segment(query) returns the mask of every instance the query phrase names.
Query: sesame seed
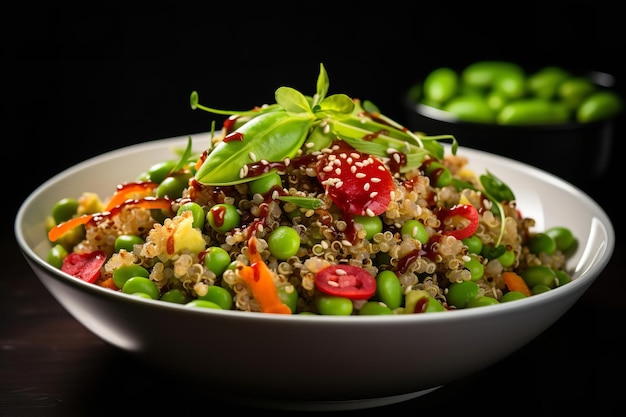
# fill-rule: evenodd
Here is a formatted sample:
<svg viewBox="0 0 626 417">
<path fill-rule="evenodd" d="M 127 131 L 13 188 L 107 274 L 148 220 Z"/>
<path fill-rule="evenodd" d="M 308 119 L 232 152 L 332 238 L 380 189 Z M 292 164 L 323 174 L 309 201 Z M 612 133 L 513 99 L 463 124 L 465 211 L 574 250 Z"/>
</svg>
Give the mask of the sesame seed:
<svg viewBox="0 0 626 417">
<path fill-rule="evenodd" d="M 352 243 L 350 241 L 346 240 L 342 240 L 342 245 L 344 246 L 351 247 L 352 245 Z"/>
<path fill-rule="evenodd" d="M 371 217 L 375 217 L 375 213 L 369 208 L 367 208 L 366 211 L 367 216 Z"/>
<path fill-rule="evenodd" d="M 380 165 L 379 164 L 378 169 L 384 172 L 386 170 L 384 166 Z"/>
<path fill-rule="evenodd" d="M 357 167 L 353 165 L 350 168 L 351 173 L 354 173 L 352 174 L 356 173 L 357 169 Z"/>
<path fill-rule="evenodd" d="M 347 275 L 347 272 L 344 270 L 340 268 L 338 268 L 335 270 L 335 274 L 338 275 Z"/>
<path fill-rule="evenodd" d="M 399 151 L 393 148 L 389 147 L 388 149 L 387 147 L 386 153 L 389 154 L 397 154 L 398 152 Z"/>
<path fill-rule="evenodd" d="M 401 162 L 400 155 L 398 153 L 394 153 L 393 156 L 393 158 L 396 163 L 400 163 Z"/>
<path fill-rule="evenodd" d="M 253 162 L 257 160 L 256 156 L 253 152 L 249 152 L 249 157 Z"/>
<path fill-rule="evenodd" d="M 359 159 L 360 158 L 360 154 L 356 153 L 354 153 L 354 152 L 350 154 L 351 157 L 355 159 Z"/>
<path fill-rule="evenodd" d="M 334 287 L 339 287 L 339 286 L 338 282 L 330 280 L 329 281 L 328 279 L 327 284 Z"/>
<path fill-rule="evenodd" d="M 333 166 L 331 165 L 327 165 L 322 168 L 322 170 L 325 172 L 329 172 L 333 170 Z"/>
<path fill-rule="evenodd" d="M 369 194 L 371 195 L 369 195 L 371 199 L 375 198 L 378 194 L 379 193 L 375 191 L 373 192 Z"/>
<path fill-rule="evenodd" d="M 335 172 L 337 175 L 341 175 L 341 168 L 337 168 L 336 167 Z"/>
<path fill-rule="evenodd" d="M 310 148 L 314 146 L 314 143 L 312 142 L 307 142 L 305 145 L 306 148 Z"/>
<path fill-rule="evenodd" d="M 376 177 L 372 177 L 371 180 L 373 183 L 377 183 L 381 182 L 381 179 Z"/>
<path fill-rule="evenodd" d="M 335 184 L 335 188 L 339 188 L 343 185 L 343 181 L 337 181 Z"/>
<path fill-rule="evenodd" d="M 369 191 L 370 187 L 370 183 L 365 183 L 363 187 L 365 191 Z"/>
<path fill-rule="evenodd" d="M 260 161 L 263 165 L 267 165 L 270 163 L 266 160 L 264 159 Z"/>
<path fill-rule="evenodd" d="M 354 176 L 357 178 L 365 178 L 366 176 L 366 174 L 362 173 L 358 173 Z"/>
</svg>

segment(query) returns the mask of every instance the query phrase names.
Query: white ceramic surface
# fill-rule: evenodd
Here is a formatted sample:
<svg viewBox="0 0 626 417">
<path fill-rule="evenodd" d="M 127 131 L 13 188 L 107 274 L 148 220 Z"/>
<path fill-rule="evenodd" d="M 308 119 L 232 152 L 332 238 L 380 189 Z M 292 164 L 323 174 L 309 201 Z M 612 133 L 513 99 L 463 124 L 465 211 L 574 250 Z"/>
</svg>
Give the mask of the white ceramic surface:
<svg viewBox="0 0 626 417">
<path fill-rule="evenodd" d="M 49 247 L 44 221 L 55 202 L 80 190 L 109 195 L 117 184 L 136 177 L 138 168 L 171 158 L 173 146 L 184 149 L 188 136 L 143 143 L 108 153 L 84 162 L 53 177 L 34 191 L 19 209 L 15 222 L 15 233 L 19 246 L 39 279 L 64 308 L 89 330 L 109 343 L 134 354 L 142 360 L 195 381 L 251 404 L 278 409 L 334 410 L 363 408 L 394 403 L 426 394 L 443 385 L 476 372 L 513 353 L 553 324 L 581 297 L 608 263 L 615 245 L 614 229 L 608 217 L 599 205 L 577 188 L 550 174 L 519 162 L 479 151 L 461 147 L 458 153 L 468 157 L 472 168 L 478 173 L 487 169 L 507 183 L 517 195 L 519 208 L 525 215 L 536 218 L 538 231 L 555 224 L 571 228 L 581 244 L 569 264 L 574 279 L 565 286 L 518 301 L 452 312 L 393 316 L 290 316 L 190 308 L 177 304 L 143 299 L 110 290 L 73 278 L 47 264 L 45 260 Z M 210 143 L 208 134 L 192 135 L 195 151 L 202 151 Z"/>
</svg>

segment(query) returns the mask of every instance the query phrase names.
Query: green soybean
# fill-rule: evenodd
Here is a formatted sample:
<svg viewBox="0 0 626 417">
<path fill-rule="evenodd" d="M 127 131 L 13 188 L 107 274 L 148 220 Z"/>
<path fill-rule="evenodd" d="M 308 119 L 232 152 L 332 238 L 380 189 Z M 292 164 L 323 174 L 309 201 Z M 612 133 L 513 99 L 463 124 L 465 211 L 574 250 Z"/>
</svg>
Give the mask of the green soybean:
<svg viewBox="0 0 626 417">
<path fill-rule="evenodd" d="M 550 288 L 554 288 L 557 282 L 557 278 L 554 270 L 547 266 L 543 265 L 534 265 L 528 267 L 520 273 L 520 274 L 526 283 L 531 289 L 537 285 L 544 285 Z"/>
<path fill-rule="evenodd" d="M 50 248 L 47 255 L 47 262 L 51 265 L 59 269 L 61 269 L 64 260 L 68 253 L 64 246 L 60 244 L 56 244 Z"/>
<path fill-rule="evenodd" d="M 211 207 L 206 216 L 206 219 L 212 229 L 218 232 L 226 233 L 239 226 L 241 222 L 241 216 L 237 209 L 234 205 L 226 203 L 220 203 Z"/>
<path fill-rule="evenodd" d="M 524 298 L 526 298 L 525 294 L 519 291 L 510 291 L 504 294 L 503 294 L 500 300 L 501 303 L 508 302 Z"/>
<path fill-rule="evenodd" d="M 551 99 L 555 97 L 559 88 L 564 81 L 570 77 L 570 74 L 562 68 L 555 66 L 546 66 L 528 77 L 527 82 L 529 92 L 533 94 L 534 96 L 545 99 Z"/>
<path fill-rule="evenodd" d="M 262 195 L 267 193 L 275 187 L 282 188 L 282 179 L 280 175 L 274 172 L 265 175 L 260 177 L 254 180 L 250 181 L 248 185 L 250 194 L 254 195 L 257 193 Z"/>
<path fill-rule="evenodd" d="M 156 196 L 160 198 L 164 198 L 166 197 L 172 199 L 180 198 L 182 195 L 184 189 L 188 187 L 188 182 L 192 175 L 191 172 L 183 172 L 181 173 L 177 173 L 166 177 L 157 187 L 155 191 Z"/>
<path fill-rule="evenodd" d="M 477 281 L 481 279 L 484 275 L 484 266 L 478 257 L 474 255 L 470 255 L 470 259 L 464 263 L 464 268 L 470 271 L 471 277 L 471 281 Z"/>
<path fill-rule="evenodd" d="M 405 306 L 403 310 L 404 314 L 424 313 L 433 312 L 439 312 L 446 311 L 442 304 L 431 296 L 424 290 L 410 290 L 405 297 Z"/>
<path fill-rule="evenodd" d="M 277 292 L 279 297 L 281 301 L 290 308 L 292 314 L 296 313 L 299 296 L 297 291 L 295 287 L 290 284 L 282 285 L 277 288 Z"/>
<path fill-rule="evenodd" d="M 354 221 L 362 226 L 366 232 L 365 239 L 371 240 L 376 234 L 381 232 L 383 228 L 383 224 L 382 219 L 378 216 L 364 216 L 356 215 L 354 217 Z"/>
<path fill-rule="evenodd" d="M 576 238 L 571 230 L 565 227 L 559 226 L 555 226 L 549 228 L 544 231 L 544 233 L 552 238 L 555 242 L 557 249 L 563 252 L 567 251 L 574 246 L 576 242 Z"/>
<path fill-rule="evenodd" d="M 162 182 L 176 165 L 178 162 L 171 160 L 157 163 L 151 166 L 148 170 L 146 174 L 146 179 L 153 182 L 160 183 Z"/>
<path fill-rule="evenodd" d="M 461 76 L 462 81 L 467 85 L 481 88 L 492 87 L 497 80 L 503 78 L 514 78 L 519 74 L 523 74 L 522 68 L 518 65 L 512 62 L 495 60 L 486 60 L 484 61 L 478 61 L 469 65 L 462 71 Z"/>
<path fill-rule="evenodd" d="M 78 200 L 71 198 L 64 198 L 55 203 L 52 210 L 52 215 L 56 224 L 62 223 L 72 218 L 77 212 L 79 205 Z"/>
<path fill-rule="evenodd" d="M 471 300 L 467 303 L 466 308 L 472 308 L 490 305 L 499 304 L 500 302 L 496 299 L 492 297 L 484 296 L 480 296 Z"/>
<path fill-rule="evenodd" d="M 198 296 L 197 300 L 204 300 L 212 302 L 216 304 L 221 308 L 225 310 L 230 310 L 233 304 L 233 299 L 231 293 L 223 287 L 212 285 L 207 288 L 207 293 L 201 296 Z"/>
<path fill-rule="evenodd" d="M 367 301 L 361 308 L 358 312 L 359 315 L 394 315 L 393 311 L 386 305 L 382 302 L 374 301 Z"/>
<path fill-rule="evenodd" d="M 418 220 L 414 219 L 410 219 L 405 222 L 401 229 L 401 235 L 408 235 L 424 244 L 428 243 L 429 239 L 429 234 L 422 222 Z"/>
<path fill-rule="evenodd" d="M 119 253 L 123 249 L 131 253 L 134 249 L 134 245 L 141 245 L 145 243 L 143 239 L 139 236 L 131 234 L 123 234 L 125 235 L 120 235 L 115 239 L 114 246 L 115 252 Z"/>
<path fill-rule="evenodd" d="M 468 247 L 468 251 L 471 253 L 475 254 L 479 254 L 482 252 L 483 244 L 481 240 L 478 236 L 474 235 L 470 236 L 470 237 L 462 239 L 463 244 Z"/>
<path fill-rule="evenodd" d="M 319 296 L 316 301 L 316 306 L 320 314 L 325 315 L 337 315 L 348 316 L 352 314 L 353 309 L 353 305 L 351 300 L 345 297 L 325 295 L 323 296 Z"/>
<path fill-rule="evenodd" d="M 217 304 L 211 301 L 199 299 L 195 299 L 185 304 L 185 306 L 190 307 L 206 308 L 213 309 L 221 309 L 221 307 Z"/>
<path fill-rule="evenodd" d="M 423 93 L 426 99 L 435 103 L 444 103 L 457 94 L 457 92 L 459 81 L 459 77 L 455 70 L 448 67 L 440 67 L 429 73 L 424 80 Z"/>
<path fill-rule="evenodd" d="M 566 271 L 560 270 L 554 270 L 555 275 L 556 279 L 556 287 L 561 286 L 571 282 L 571 276 Z"/>
<path fill-rule="evenodd" d="M 538 255 L 544 253 L 547 255 L 553 255 L 557 248 L 557 244 L 554 238 L 547 233 L 541 232 L 530 237 L 527 243 L 528 248 L 531 253 Z"/>
<path fill-rule="evenodd" d="M 204 258 L 204 263 L 205 267 L 214 273 L 216 277 L 220 277 L 227 268 L 232 263 L 229 252 L 218 246 L 210 246 L 207 251 Z"/>
<path fill-rule="evenodd" d="M 286 260 L 295 255 L 298 251 L 300 247 L 300 237 L 297 231 L 291 227 L 282 225 L 278 227 L 270 233 L 267 239 L 268 247 L 271 254 L 280 260 Z"/>
<path fill-rule="evenodd" d="M 206 216 L 202 207 L 198 203 L 190 201 L 181 205 L 177 211 L 177 215 L 181 215 L 184 211 L 191 211 L 193 217 L 193 221 L 192 226 L 201 230 L 203 229 L 205 221 Z"/>
<path fill-rule="evenodd" d="M 403 301 L 403 292 L 401 284 L 396 274 L 393 271 L 385 270 L 378 273 L 376 277 L 376 297 L 392 310 L 400 307 Z"/>
<path fill-rule="evenodd" d="M 135 276 L 130 278 L 123 284 L 122 291 L 123 292 L 128 294 L 141 293 L 147 294 L 151 299 L 158 300 L 160 297 L 159 289 L 153 281 L 147 278 Z"/>
<path fill-rule="evenodd" d="M 150 274 L 147 269 L 140 265 L 130 264 L 132 265 L 124 265 L 114 270 L 113 275 L 113 280 L 115 284 L 118 288 L 122 289 L 124 285 L 130 278 L 135 277 L 141 277 L 148 278 Z"/>
<path fill-rule="evenodd" d="M 463 281 L 461 282 L 456 282 L 451 284 L 448 289 L 447 296 L 448 303 L 458 308 L 465 308 L 469 302 L 478 296 L 479 292 L 479 285 L 472 281 Z"/>
<path fill-rule="evenodd" d="M 161 301 L 170 302 L 178 304 L 184 304 L 190 301 L 190 297 L 181 289 L 172 289 L 163 293 L 160 298 Z"/>
<path fill-rule="evenodd" d="M 585 77 L 577 76 L 578 77 L 573 77 L 563 80 L 558 89 L 557 96 L 571 109 L 577 109 L 586 97 L 596 90 L 596 86 L 592 83 L 590 79 Z"/>
</svg>

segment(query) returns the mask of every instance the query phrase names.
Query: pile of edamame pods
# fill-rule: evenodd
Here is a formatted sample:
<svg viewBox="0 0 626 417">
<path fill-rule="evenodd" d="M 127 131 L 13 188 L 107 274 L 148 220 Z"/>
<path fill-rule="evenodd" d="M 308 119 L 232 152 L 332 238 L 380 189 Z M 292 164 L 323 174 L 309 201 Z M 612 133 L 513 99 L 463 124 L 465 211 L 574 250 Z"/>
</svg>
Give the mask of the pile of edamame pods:
<svg viewBox="0 0 626 417">
<path fill-rule="evenodd" d="M 571 123 L 590 123 L 614 117 L 623 110 L 623 101 L 619 94 L 609 86 L 598 84 L 591 75 L 582 75 L 554 65 L 544 66 L 534 72 L 526 71 L 521 65 L 508 61 L 490 60 L 471 63 L 460 71 L 445 66 L 434 69 L 419 83 L 413 86 L 410 95 L 415 101 L 448 112 L 460 121 L 504 125 L 541 125 Z"/>
</svg>

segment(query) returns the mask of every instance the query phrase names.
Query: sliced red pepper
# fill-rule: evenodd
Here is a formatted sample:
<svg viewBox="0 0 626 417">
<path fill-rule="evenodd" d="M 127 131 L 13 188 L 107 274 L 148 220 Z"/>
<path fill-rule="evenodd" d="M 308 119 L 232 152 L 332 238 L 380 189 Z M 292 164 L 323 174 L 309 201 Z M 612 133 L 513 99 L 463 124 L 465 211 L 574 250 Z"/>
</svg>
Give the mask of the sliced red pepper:
<svg viewBox="0 0 626 417">
<path fill-rule="evenodd" d="M 361 267 L 350 265 L 331 265 L 317 272 L 315 279 L 315 286 L 322 292 L 329 295 L 344 297 L 355 300 L 361 300 L 368 299 L 373 296 L 376 290 L 376 280 L 371 274 Z"/>
<path fill-rule="evenodd" d="M 333 151 L 324 155 L 316 164 L 317 176 L 328 194 L 341 211 L 349 215 L 361 215 L 376 216 L 385 212 L 391 200 L 391 193 L 395 188 L 392 175 L 382 162 L 377 158 L 358 151 L 345 142 L 341 141 L 335 141 L 332 146 Z"/>
<path fill-rule="evenodd" d="M 106 261 L 106 255 L 102 250 L 89 253 L 71 253 L 64 259 L 61 270 L 73 276 L 93 284 L 100 276 L 102 267 Z"/>
<path fill-rule="evenodd" d="M 441 209 L 438 214 L 438 218 L 441 220 L 442 224 L 448 219 L 456 217 L 460 217 L 470 222 L 467 225 L 459 229 L 444 230 L 442 235 L 452 236 L 459 240 L 467 238 L 474 234 L 479 224 L 479 214 L 476 208 L 470 204 L 460 204 L 448 209 Z"/>
</svg>

